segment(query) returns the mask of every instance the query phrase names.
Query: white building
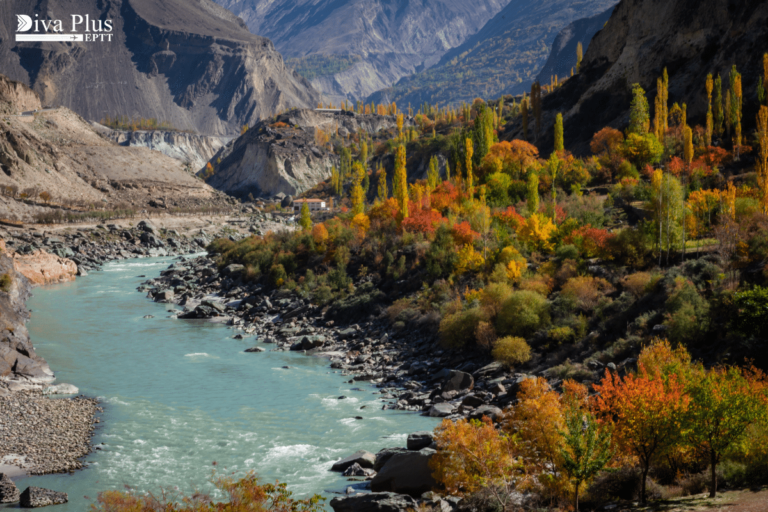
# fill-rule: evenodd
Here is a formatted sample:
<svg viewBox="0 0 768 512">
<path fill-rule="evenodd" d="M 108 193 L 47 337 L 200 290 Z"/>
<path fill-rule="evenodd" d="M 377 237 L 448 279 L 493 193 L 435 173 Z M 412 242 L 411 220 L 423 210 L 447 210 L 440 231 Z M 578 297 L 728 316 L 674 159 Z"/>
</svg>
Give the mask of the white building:
<svg viewBox="0 0 768 512">
<path fill-rule="evenodd" d="M 295 199 L 293 203 L 294 212 L 300 212 L 303 204 L 307 202 L 310 212 L 324 211 L 329 209 L 325 201 L 318 199 Z"/>
</svg>

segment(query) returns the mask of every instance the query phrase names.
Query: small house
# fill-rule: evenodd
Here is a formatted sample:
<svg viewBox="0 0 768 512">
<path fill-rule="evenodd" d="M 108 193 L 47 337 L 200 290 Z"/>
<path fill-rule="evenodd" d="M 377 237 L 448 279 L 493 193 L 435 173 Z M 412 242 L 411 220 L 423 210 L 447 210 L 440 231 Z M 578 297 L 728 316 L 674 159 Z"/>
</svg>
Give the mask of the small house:
<svg viewBox="0 0 768 512">
<path fill-rule="evenodd" d="M 293 202 L 293 206 L 294 212 L 299 213 L 301 210 L 303 204 L 307 202 L 310 212 L 325 211 L 329 209 L 325 201 L 318 199 L 295 199 Z"/>
</svg>

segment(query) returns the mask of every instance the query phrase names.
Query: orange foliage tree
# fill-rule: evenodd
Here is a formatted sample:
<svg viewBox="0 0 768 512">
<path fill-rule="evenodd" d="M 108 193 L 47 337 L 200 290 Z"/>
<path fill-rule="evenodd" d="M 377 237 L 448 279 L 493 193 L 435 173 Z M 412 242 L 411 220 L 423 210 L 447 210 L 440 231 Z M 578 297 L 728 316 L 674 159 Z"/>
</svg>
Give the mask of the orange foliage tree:
<svg viewBox="0 0 768 512">
<path fill-rule="evenodd" d="M 637 374 L 629 374 L 623 378 L 607 370 L 600 384 L 594 386 L 598 394 L 593 403 L 595 413 L 604 422 L 613 422 L 615 429 L 615 439 L 619 447 L 624 453 L 634 455 L 639 459 L 642 468 L 641 503 L 646 504 L 646 481 L 650 467 L 655 458 L 680 442 L 683 431 L 684 414 L 688 407 L 689 399 L 685 392 L 684 383 L 674 373 L 662 379 L 662 373 L 657 369 L 649 370 L 640 360 Z"/>
</svg>

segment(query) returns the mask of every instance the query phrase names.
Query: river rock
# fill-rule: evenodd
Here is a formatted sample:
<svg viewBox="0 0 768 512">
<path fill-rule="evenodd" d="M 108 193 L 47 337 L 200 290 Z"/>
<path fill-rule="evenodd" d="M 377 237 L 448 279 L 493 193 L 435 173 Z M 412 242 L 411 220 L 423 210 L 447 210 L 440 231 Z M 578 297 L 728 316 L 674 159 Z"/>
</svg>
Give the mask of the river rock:
<svg viewBox="0 0 768 512">
<path fill-rule="evenodd" d="M 333 464 L 331 470 L 334 471 L 342 472 L 351 466 L 356 463 L 365 468 L 373 468 L 376 458 L 376 456 L 372 453 L 364 450 L 360 450 L 349 456 L 340 460 Z"/>
<path fill-rule="evenodd" d="M 254 347 L 253 347 L 245 349 L 245 352 L 248 353 L 256 353 L 265 352 L 265 349 L 261 347 L 256 346 Z"/>
<path fill-rule="evenodd" d="M 434 434 L 430 431 L 421 431 L 410 434 L 407 438 L 407 450 L 417 451 L 423 448 L 425 448 L 431 445 L 434 439 Z"/>
<path fill-rule="evenodd" d="M 224 268 L 221 272 L 222 275 L 227 276 L 234 276 L 244 271 L 245 267 L 240 264 L 230 264 Z"/>
<path fill-rule="evenodd" d="M 429 491 L 438 486 L 432 475 L 432 470 L 429 466 L 430 459 L 436 452 L 428 447 L 418 451 L 411 451 L 393 455 L 371 481 L 371 491 L 376 492 L 394 492 L 417 497 L 424 493 Z"/>
<path fill-rule="evenodd" d="M 68 501 L 68 496 L 66 493 L 54 491 L 37 487 L 29 487 L 20 495 L 20 504 L 22 508 L 35 508 L 67 503 Z"/>
<path fill-rule="evenodd" d="M 407 452 L 408 450 L 404 448 L 384 448 L 377 453 L 375 462 L 373 468 L 377 472 L 381 470 L 389 459 L 396 454 L 401 453 Z"/>
<path fill-rule="evenodd" d="M 449 374 L 448 378 L 445 382 L 442 387 L 443 392 L 454 391 L 464 391 L 473 389 L 474 385 L 474 378 L 470 374 L 456 370 L 452 370 Z"/>
<path fill-rule="evenodd" d="M 500 418 L 503 413 L 501 409 L 497 407 L 490 405 L 482 405 L 470 414 L 469 419 L 482 419 L 483 416 L 487 416 L 492 420 L 496 421 Z"/>
<path fill-rule="evenodd" d="M 375 475 L 376 473 L 373 469 L 361 467 L 358 463 L 355 463 L 352 465 L 343 472 L 343 476 L 352 477 L 367 477 Z"/>
<path fill-rule="evenodd" d="M 429 411 L 428 415 L 431 417 L 446 417 L 451 415 L 454 411 L 454 406 L 449 403 L 439 403 L 432 406 Z"/>
<path fill-rule="evenodd" d="M 20 491 L 11 479 L 5 474 L 0 474 L 0 503 L 14 503 L 19 501 L 20 497 Z"/>
<path fill-rule="evenodd" d="M 354 496 L 342 497 L 338 497 L 331 500 L 330 505 L 335 512 L 403 512 L 417 510 L 418 504 L 416 500 L 410 496 L 397 494 L 388 492 L 375 492 L 368 494 L 359 494 Z"/>
<path fill-rule="evenodd" d="M 143 231 L 150 233 L 158 236 L 159 232 L 152 222 L 149 220 L 142 220 L 137 224 L 137 228 L 141 229 Z"/>
<path fill-rule="evenodd" d="M 175 295 L 172 290 L 164 290 L 157 293 L 153 299 L 157 302 L 161 302 L 168 303 L 173 301 Z"/>
</svg>

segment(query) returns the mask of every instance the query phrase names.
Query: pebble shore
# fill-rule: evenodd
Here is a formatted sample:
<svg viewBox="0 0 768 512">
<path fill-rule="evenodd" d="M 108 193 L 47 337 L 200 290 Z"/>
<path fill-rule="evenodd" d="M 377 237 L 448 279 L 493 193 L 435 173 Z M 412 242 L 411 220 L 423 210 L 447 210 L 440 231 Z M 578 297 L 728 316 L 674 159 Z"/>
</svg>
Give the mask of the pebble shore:
<svg viewBox="0 0 768 512">
<path fill-rule="evenodd" d="M 96 399 L 82 397 L 59 399 L 52 399 L 37 391 L 21 391 L 0 398 L 0 454 L 18 454 L 24 456 L 24 468 L 30 475 L 39 475 L 74 471 L 83 468 L 83 462 L 79 459 L 91 452 L 91 440 L 98 422 L 96 414 L 103 411 Z"/>
</svg>

